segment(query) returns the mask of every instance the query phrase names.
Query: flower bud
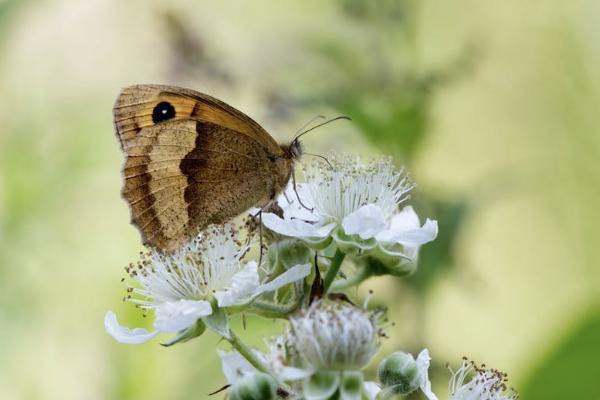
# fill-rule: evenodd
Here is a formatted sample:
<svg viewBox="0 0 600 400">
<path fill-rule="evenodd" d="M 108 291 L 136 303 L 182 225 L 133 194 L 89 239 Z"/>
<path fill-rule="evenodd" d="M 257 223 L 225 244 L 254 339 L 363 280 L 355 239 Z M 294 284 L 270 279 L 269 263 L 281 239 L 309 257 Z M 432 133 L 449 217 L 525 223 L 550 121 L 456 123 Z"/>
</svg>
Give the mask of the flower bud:
<svg viewBox="0 0 600 400">
<path fill-rule="evenodd" d="M 312 257 L 310 249 L 301 241 L 294 239 L 287 239 L 271 244 L 269 248 L 269 260 L 273 270 L 278 270 L 280 269 L 284 271 L 289 269 L 296 265 L 301 265 L 309 263 L 312 261 Z"/>
<path fill-rule="evenodd" d="M 254 373 L 248 374 L 238 380 L 232 388 L 230 392 L 230 400 L 272 400 L 276 399 L 276 394 L 277 384 L 271 376 L 260 372 L 256 372 Z"/>
<path fill-rule="evenodd" d="M 371 256 L 367 258 L 366 263 L 367 266 L 372 273 L 372 275 L 383 275 L 387 274 L 400 277 L 413 274 L 417 268 L 417 262 L 416 258 L 411 260 L 406 258 L 401 255 L 396 255 L 388 254 L 380 249 L 375 250 L 377 251 L 372 252 Z"/>
<path fill-rule="evenodd" d="M 417 363 L 412 355 L 402 352 L 395 352 L 383 360 L 379 365 L 378 371 L 379 375 L 379 379 L 383 386 L 392 390 L 394 394 L 400 394 L 405 395 L 410 393 L 418 388 L 421 380 L 420 373 Z"/>
</svg>

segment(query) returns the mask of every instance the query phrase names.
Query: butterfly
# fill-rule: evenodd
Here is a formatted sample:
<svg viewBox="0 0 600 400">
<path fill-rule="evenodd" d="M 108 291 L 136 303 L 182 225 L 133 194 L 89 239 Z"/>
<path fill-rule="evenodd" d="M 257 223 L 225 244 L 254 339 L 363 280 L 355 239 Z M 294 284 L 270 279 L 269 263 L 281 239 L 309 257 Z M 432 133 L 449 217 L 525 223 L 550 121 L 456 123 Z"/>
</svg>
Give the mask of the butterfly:
<svg viewBox="0 0 600 400">
<path fill-rule="evenodd" d="M 288 144 L 279 144 L 256 122 L 240 111 L 217 99 L 190 89 L 161 85 L 135 85 L 123 89 L 116 101 L 113 111 L 115 131 L 125 158 L 122 170 L 123 178 L 122 196 L 130 205 L 131 221 L 139 230 L 145 245 L 169 252 L 178 249 L 208 225 L 222 223 L 253 207 L 267 205 L 285 188 L 293 174 L 294 163 L 303 153 L 299 138 L 305 131 L 298 135 Z"/>
</svg>

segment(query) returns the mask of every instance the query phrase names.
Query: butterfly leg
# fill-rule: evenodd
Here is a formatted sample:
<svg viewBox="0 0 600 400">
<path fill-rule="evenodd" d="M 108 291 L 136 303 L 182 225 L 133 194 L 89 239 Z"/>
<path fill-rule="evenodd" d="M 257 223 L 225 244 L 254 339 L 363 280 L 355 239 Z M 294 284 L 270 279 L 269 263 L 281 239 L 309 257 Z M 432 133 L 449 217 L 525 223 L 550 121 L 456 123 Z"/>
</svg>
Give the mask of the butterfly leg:
<svg viewBox="0 0 600 400">
<path fill-rule="evenodd" d="M 259 221 L 259 259 L 258 263 L 259 269 L 262 265 L 263 251 L 263 241 L 262 222 L 262 218 L 263 208 L 261 208 L 258 213 Z"/>
<path fill-rule="evenodd" d="M 300 205 L 307 210 L 312 212 L 313 210 L 314 209 L 310 208 L 303 204 L 302 200 L 301 200 L 299 195 L 297 189 L 295 174 L 294 168 L 293 167 L 291 171 L 292 173 L 292 181 L 293 189 L 295 193 Z"/>
</svg>

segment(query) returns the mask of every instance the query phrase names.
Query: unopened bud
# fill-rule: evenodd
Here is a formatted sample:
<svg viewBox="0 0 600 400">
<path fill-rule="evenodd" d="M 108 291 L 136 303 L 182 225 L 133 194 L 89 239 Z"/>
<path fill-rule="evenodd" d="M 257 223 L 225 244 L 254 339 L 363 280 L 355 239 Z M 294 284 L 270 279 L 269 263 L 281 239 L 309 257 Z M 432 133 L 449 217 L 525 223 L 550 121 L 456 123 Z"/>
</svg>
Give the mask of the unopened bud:
<svg viewBox="0 0 600 400">
<path fill-rule="evenodd" d="M 402 352 L 395 352 L 383 360 L 379 366 L 379 380 L 384 387 L 392 390 L 394 394 L 400 394 L 405 395 L 410 393 L 419 388 L 420 378 L 420 372 L 417 364 L 412 355 Z"/>
</svg>

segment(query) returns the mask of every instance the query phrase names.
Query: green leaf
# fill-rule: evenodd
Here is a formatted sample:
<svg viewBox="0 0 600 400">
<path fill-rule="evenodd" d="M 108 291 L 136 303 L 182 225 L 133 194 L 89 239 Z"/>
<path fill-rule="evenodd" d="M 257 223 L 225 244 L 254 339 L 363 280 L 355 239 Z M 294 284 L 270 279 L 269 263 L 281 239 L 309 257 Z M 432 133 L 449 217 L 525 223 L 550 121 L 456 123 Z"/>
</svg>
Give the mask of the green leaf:
<svg viewBox="0 0 600 400">
<path fill-rule="evenodd" d="M 533 372 L 526 385 L 520 390 L 523 399 L 531 400 L 600 399 L 600 375 L 598 365 L 600 358 L 600 310 L 596 310 L 581 321 L 570 336 L 556 347 L 540 364 L 538 368 Z"/>
</svg>

